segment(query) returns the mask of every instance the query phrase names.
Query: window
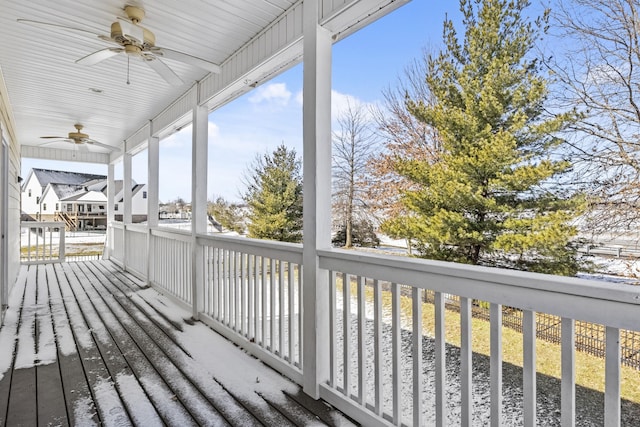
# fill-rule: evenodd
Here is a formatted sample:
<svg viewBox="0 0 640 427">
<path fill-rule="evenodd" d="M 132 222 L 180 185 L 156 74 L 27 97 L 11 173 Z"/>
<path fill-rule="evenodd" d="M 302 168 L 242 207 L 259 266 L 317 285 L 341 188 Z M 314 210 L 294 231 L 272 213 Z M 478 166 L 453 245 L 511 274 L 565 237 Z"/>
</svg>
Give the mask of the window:
<svg viewBox="0 0 640 427">
<path fill-rule="evenodd" d="M 143 199 L 147 199 L 147 191 L 143 191 Z"/>
<path fill-rule="evenodd" d="M 59 205 L 57 202 L 55 206 L 55 211 L 59 211 Z"/>
<path fill-rule="evenodd" d="M 32 192 L 30 188 L 28 191 L 28 197 L 31 197 L 32 196 Z"/>
<path fill-rule="evenodd" d="M 99 210 L 104 210 L 104 205 L 99 205 L 98 209 L 99 207 Z"/>
<path fill-rule="evenodd" d="M 36 203 L 39 204 L 40 202 L 40 197 L 37 197 L 36 199 Z"/>
<path fill-rule="evenodd" d="M 114 206 L 114 210 L 117 211 L 118 211 L 118 204 L 115 204 Z"/>
<path fill-rule="evenodd" d="M 91 204 L 87 204 L 87 212 L 92 212 L 92 206 Z"/>
<path fill-rule="evenodd" d="M 43 210 L 46 211 L 47 210 L 47 206 L 45 202 L 43 205 Z"/>
<path fill-rule="evenodd" d="M 73 205 L 69 204 L 67 206 L 67 212 L 72 212 L 72 206 Z"/>
</svg>

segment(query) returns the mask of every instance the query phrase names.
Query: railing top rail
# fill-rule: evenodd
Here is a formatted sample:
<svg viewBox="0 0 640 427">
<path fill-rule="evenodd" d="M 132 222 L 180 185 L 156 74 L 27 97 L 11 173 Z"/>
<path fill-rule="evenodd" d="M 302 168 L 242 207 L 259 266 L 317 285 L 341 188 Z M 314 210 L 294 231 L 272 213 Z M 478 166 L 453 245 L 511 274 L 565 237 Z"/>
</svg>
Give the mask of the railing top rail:
<svg viewBox="0 0 640 427">
<path fill-rule="evenodd" d="M 125 224 L 124 228 L 128 231 L 136 232 L 141 233 L 147 233 L 148 229 L 147 225 L 141 224 Z"/>
<path fill-rule="evenodd" d="M 239 251 L 247 253 L 269 257 L 297 263 L 301 263 L 303 250 L 301 244 L 249 238 L 245 237 L 210 234 L 205 235 L 199 234 L 197 237 L 198 244 Z"/>
<path fill-rule="evenodd" d="M 53 227 L 63 227 L 66 225 L 62 222 L 54 221 L 23 221 L 19 224 L 21 224 L 21 228 L 32 228 Z"/>
<path fill-rule="evenodd" d="M 157 227 L 151 229 L 151 235 L 167 238 L 174 238 L 178 240 L 185 241 L 191 239 L 192 235 L 190 231 L 188 231 L 166 227 Z"/>
<path fill-rule="evenodd" d="M 630 329 L 639 330 L 640 324 L 637 319 L 640 314 L 640 287 L 616 283 L 606 283 L 583 279 L 438 261 L 395 256 L 374 254 L 338 249 L 319 251 L 321 268 L 355 274 L 386 281 L 409 285 L 506 305 Z"/>
<path fill-rule="evenodd" d="M 115 228 L 118 229 L 124 229 L 124 225 L 123 223 L 118 221 L 114 221 L 109 223 L 109 227 Z"/>
</svg>

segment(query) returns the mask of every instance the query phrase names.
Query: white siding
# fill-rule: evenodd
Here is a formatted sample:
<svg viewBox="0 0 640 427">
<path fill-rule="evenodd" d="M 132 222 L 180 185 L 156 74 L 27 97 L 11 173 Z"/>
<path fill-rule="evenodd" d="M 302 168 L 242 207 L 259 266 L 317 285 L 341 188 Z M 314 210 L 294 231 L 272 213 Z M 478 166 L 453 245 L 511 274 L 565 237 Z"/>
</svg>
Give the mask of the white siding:
<svg viewBox="0 0 640 427">
<path fill-rule="evenodd" d="M 22 193 L 22 211 L 30 215 L 34 215 L 39 212 L 39 206 L 38 201 L 42 194 L 42 188 L 35 174 L 30 173 L 25 184 L 24 189 Z"/>
<path fill-rule="evenodd" d="M 59 198 L 53 190 L 49 188 L 47 192 L 46 188 L 43 196 L 41 200 L 41 215 L 53 215 L 56 210 L 56 204 L 59 204 Z"/>
<path fill-rule="evenodd" d="M 4 299 L 3 296 L 8 294 L 12 288 L 18 273 L 20 263 L 19 259 L 20 253 L 20 204 L 21 188 L 17 178 L 20 174 L 20 146 L 15 137 L 14 124 L 3 76 L 0 70 L 0 128 L 3 138 L 7 140 L 9 149 L 8 170 L 3 170 L 0 179 L 8 183 L 8 205 L 5 212 L 0 212 L 0 218 L 7 218 L 8 226 L 6 235 L 7 243 L 7 253 L 0 253 L 1 261 L 7 267 L 7 283 L 0 283 L 5 292 L 0 292 L 0 299 Z M 7 304 L 4 300 L 0 302 L 0 307 Z"/>
<path fill-rule="evenodd" d="M 147 198 L 144 197 L 144 195 L 147 195 L 147 185 L 145 184 L 142 188 L 133 195 L 132 200 L 132 215 L 147 215 Z"/>
</svg>

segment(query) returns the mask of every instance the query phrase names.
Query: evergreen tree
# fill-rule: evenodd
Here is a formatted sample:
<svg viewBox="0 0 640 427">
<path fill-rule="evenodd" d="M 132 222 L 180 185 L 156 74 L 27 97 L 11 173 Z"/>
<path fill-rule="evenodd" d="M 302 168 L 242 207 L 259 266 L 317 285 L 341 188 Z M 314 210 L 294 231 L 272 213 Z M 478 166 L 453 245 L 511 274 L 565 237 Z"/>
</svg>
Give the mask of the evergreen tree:
<svg viewBox="0 0 640 427">
<path fill-rule="evenodd" d="M 246 177 L 247 190 L 243 197 L 249 209 L 249 222 L 248 227 L 249 237 L 276 240 L 288 242 L 298 242 L 302 240 L 302 190 L 301 163 L 294 149 L 289 149 L 281 144 L 272 154 L 257 156 Z"/>
<path fill-rule="evenodd" d="M 408 215 L 389 219 L 384 225 L 385 230 L 396 237 L 410 235 L 423 257 L 568 275 L 577 272 L 576 252 L 570 241 L 577 231 L 570 221 L 575 218 L 580 201 L 577 197 L 564 197 L 552 183 L 570 168 L 570 163 L 554 157 L 553 150 L 561 141 L 553 136 L 573 120 L 573 112 L 550 115 L 544 109 L 548 84 L 540 74 L 538 61 L 532 57 L 531 51 L 546 20 L 546 15 L 532 24 L 522 16 L 529 0 L 460 0 L 465 35 L 461 45 L 451 20 L 445 20 L 443 35 L 445 47 L 437 56 L 429 56 L 425 81 L 433 102 L 407 99 L 408 110 L 419 120 L 435 130 L 441 144 L 441 152 L 434 162 L 408 158 L 397 163 L 397 172 L 418 185 L 404 192 L 402 201 L 409 211 Z"/>
</svg>

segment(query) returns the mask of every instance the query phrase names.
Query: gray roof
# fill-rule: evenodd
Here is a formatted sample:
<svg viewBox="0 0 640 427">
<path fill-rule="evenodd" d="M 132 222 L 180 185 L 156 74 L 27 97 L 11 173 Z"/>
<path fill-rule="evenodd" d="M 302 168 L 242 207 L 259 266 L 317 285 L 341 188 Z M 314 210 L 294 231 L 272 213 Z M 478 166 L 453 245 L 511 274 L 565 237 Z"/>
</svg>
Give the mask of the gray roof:
<svg viewBox="0 0 640 427">
<path fill-rule="evenodd" d="M 33 171 L 43 189 L 50 183 L 73 185 L 81 185 L 93 180 L 104 180 L 108 177 L 101 175 L 74 172 L 42 169 L 38 169 L 34 168 Z"/>
<path fill-rule="evenodd" d="M 86 192 L 83 185 L 74 185 L 64 184 L 52 183 L 50 187 L 55 193 L 58 197 L 59 200 L 66 199 L 74 195 L 79 194 L 83 194 Z"/>
</svg>

